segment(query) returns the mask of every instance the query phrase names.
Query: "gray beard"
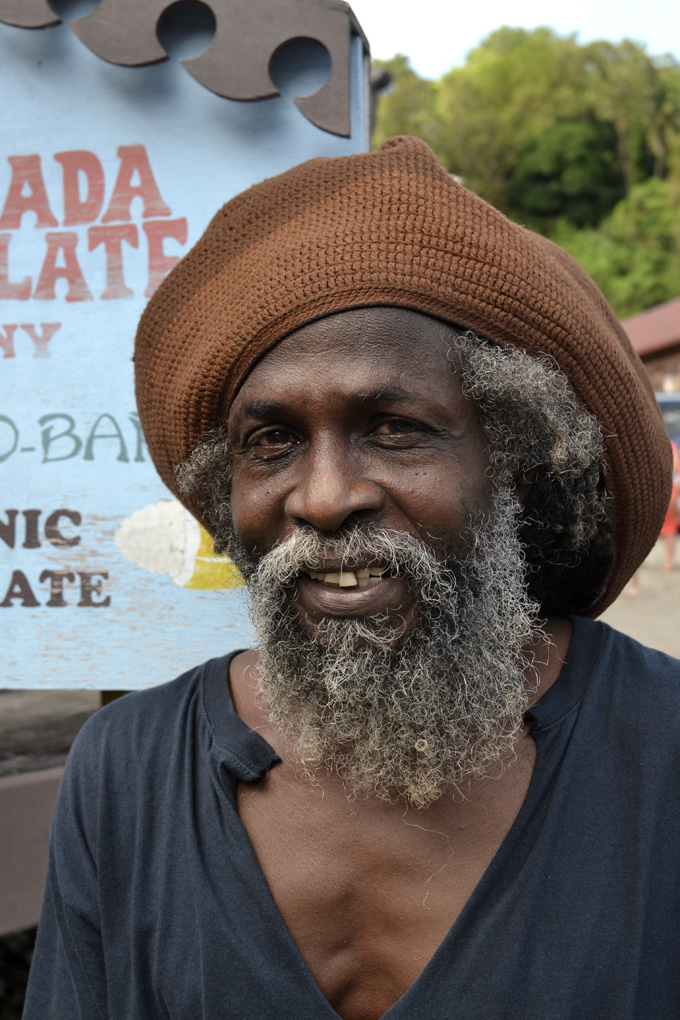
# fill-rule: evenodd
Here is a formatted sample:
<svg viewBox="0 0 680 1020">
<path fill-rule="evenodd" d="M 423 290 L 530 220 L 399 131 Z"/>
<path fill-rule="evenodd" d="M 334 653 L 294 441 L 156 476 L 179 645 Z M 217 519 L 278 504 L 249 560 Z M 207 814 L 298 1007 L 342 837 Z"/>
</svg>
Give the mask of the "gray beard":
<svg viewBox="0 0 680 1020">
<path fill-rule="evenodd" d="M 465 536 L 467 552 L 460 560 L 436 542 L 430 546 L 409 534 L 359 524 L 330 539 L 305 526 L 256 562 L 236 542 L 232 551 L 248 583 L 250 611 L 259 639 L 258 699 L 272 720 L 295 743 L 302 770 L 312 778 L 323 768 L 340 774 L 349 795 L 371 795 L 424 808 L 466 779 L 485 774 L 511 756 L 528 702 L 530 665 L 523 650 L 537 636 L 538 605 L 526 593 L 524 556 L 517 535 L 518 503 L 509 493 L 496 493 L 492 513 L 472 522 Z M 299 571 L 338 558 L 346 562 L 378 562 L 404 577 L 417 598 L 418 620 L 411 633 L 401 639 L 398 623 L 382 615 L 369 618 L 324 618 L 310 633 L 302 626 L 290 593 Z"/>
</svg>

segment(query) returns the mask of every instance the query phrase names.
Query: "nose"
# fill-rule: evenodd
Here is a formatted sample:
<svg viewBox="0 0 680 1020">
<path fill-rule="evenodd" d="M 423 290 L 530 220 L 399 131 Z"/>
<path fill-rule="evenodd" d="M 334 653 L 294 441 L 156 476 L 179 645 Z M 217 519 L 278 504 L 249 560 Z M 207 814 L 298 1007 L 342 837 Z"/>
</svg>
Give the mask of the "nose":
<svg viewBox="0 0 680 1020">
<path fill-rule="evenodd" d="M 300 464 L 301 472 L 299 480 L 286 499 L 285 510 L 288 517 L 299 523 L 309 524 L 320 531 L 330 533 L 338 530 L 349 517 L 374 513 L 382 509 L 386 495 L 380 485 L 370 479 L 362 469 L 361 458 L 333 443 L 329 443 L 308 452 Z"/>
</svg>

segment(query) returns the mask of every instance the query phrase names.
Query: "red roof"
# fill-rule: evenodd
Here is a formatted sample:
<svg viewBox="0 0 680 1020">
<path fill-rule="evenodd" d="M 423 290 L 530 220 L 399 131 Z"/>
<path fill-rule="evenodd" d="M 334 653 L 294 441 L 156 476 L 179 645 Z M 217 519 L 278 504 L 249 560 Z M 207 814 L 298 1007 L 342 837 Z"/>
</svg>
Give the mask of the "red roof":
<svg viewBox="0 0 680 1020">
<path fill-rule="evenodd" d="M 628 335 L 636 352 L 642 357 L 676 346 L 680 346 L 680 297 L 646 310 L 623 321 L 622 324 Z"/>
</svg>

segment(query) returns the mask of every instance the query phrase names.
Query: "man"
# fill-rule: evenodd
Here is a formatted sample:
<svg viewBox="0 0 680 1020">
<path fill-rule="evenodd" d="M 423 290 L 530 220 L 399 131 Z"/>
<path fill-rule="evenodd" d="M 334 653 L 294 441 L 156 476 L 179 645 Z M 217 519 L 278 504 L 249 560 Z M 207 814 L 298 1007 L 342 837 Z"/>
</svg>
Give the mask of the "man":
<svg viewBox="0 0 680 1020">
<path fill-rule="evenodd" d="M 313 161 L 254 187 L 226 205 L 151 301 L 137 332 L 137 400 L 151 454 L 163 478 L 228 551 L 246 577 L 259 646 L 208 663 L 164 687 L 127 696 L 95 716 L 80 735 L 67 767 L 53 826 L 50 873 L 26 1013 L 26 1020 L 292 1018 L 549 1018 L 553 1020 L 678 1020 L 680 1001 L 677 663 L 590 620 L 615 598 L 655 541 L 668 499 L 670 448 L 641 366 L 598 290 L 564 252 L 506 219 L 448 177 L 422 142 L 395 138 L 375 154 Z"/>
</svg>

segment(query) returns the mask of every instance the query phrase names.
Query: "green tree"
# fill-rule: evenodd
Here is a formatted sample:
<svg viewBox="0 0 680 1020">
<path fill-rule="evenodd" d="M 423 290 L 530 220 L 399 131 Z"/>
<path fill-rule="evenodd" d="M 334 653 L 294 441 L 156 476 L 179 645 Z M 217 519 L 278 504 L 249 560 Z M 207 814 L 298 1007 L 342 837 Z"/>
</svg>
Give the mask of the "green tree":
<svg viewBox="0 0 680 1020">
<path fill-rule="evenodd" d="M 627 188 L 654 171 L 656 157 L 657 176 L 662 176 L 667 152 L 669 125 L 666 101 L 669 81 L 640 44 L 625 39 L 617 44 L 605 41 L 598 41 L 586 46 L 586 64 L 594 109 L 601 118 L 612 123 L 616 131 L 618 154 Z"/>
<path fill-rule="evenodd" d="M 619 317 L 624 318 L 652 306 L 677 297 L 680 292 L 680 207 L 670 199 L 672 183 L 651 178 L 636 185 L 601 224 L 598 230 L 577 230 L 563 221 L 552 232 L 553 239 L 570 253 L 594 279 Z"/>
<path fill-rule="evenodd" d="M 449 171 L 462 177 L 466 186 L 511 216 L 554 238 L 576 257 L 599 284 L 619 315 L 626 316 L 680 294 L 680 64 L 672 57 L 652 58 L 642 46 L 629 40 L 579 45 L 574 36 L 560 36 L 548 28 L 531 30 L 503 27 L 492 33 L 468 55 L 465 65 L 454 68 L 435 83 L 419 78 L 402 54 L 383 64 L 393 76 L 393 88 L 378 103 L 376 144 L 393 134 L 410 133 L 427 140 Z"/>
<path fill-rule="evenodd" d="M 437 82 L 424 81 L 411 68 L 403 54 L 384 64 L 394 77 L 393 89 L 378 104 L 376 144 L 393 134 L 413 133 L 429 142 L 450 171 L 462 176 L 468 186 L 509 214 L 536 223 L 563 215 L 575 223 L 596 223 L 631 185 L 652 175 L 662 179 L 671 174 L 680 179 L 680 65 L 672 58 L 651 58 L 640 45 L 625 39 L 622 43 L 596 42 L 581 47 L 573 36 L 560 36 L 546 27 L 532 30 L 503 27 L 492 33 L 469 54 L 464 66 L 452 69 Z"/>
<path fill-rule="evenodd" d="M 611 124 L 584 117 L 577 120 L 556 121 L 538 136 L 527 139 L 517 151 L 515 164 L 509 174 L 507 204 L 511 214 L 539 230 L 549 229 L 552 222 L 560 215 L 575 226 L 595 226 L 616 204 L 624 195 L 624 183 L 615 149 L 616 137 Z"/>
<path fill-rule="evenodd" d="M 396 135 L 404 134 L 416 136 L 432 144 L 436 128 L 434 117 L 434 103 L 435 87 L 433 82 L 419 77 L 411 67 L 408 58 L 400 53 L 388 61 L 375 61 L 374 66 L 386 70 L 392 79 L 392 83 L 379 100 L 376 115 L 376 121 L 373 136 L 373 145 L 375 149 L 385 140 Z"/>
<path fill-rule="evenodd" d="M 652 113 L 647 126 L 646 137 L 647 143 L 654 158 L 654 176 L 662 178 L 672 169 L 676 151 L 680 154 L 680 65 L 673 57 L 663 57 L 656 63 L 656 77 Z"/>
<path fill-rule="evenodd" d="M 435 114 L 439 125 L 434 148 L 449 170 L 463 177 L 468 186 L 494 204 L 510 212 L 510 182 L 517 182 L 516 169 L 519 152 L 560 121 L 572 121 L 589 116 L 590 110 L 584 87 L 584 62 L 582 53 L 573 36 L 561 37 L 544 27 L 530 32 L 523 29 L 500 28 L 469 54 L 465 65 L 449 72 L 438 82 Z"/>
</svg>

